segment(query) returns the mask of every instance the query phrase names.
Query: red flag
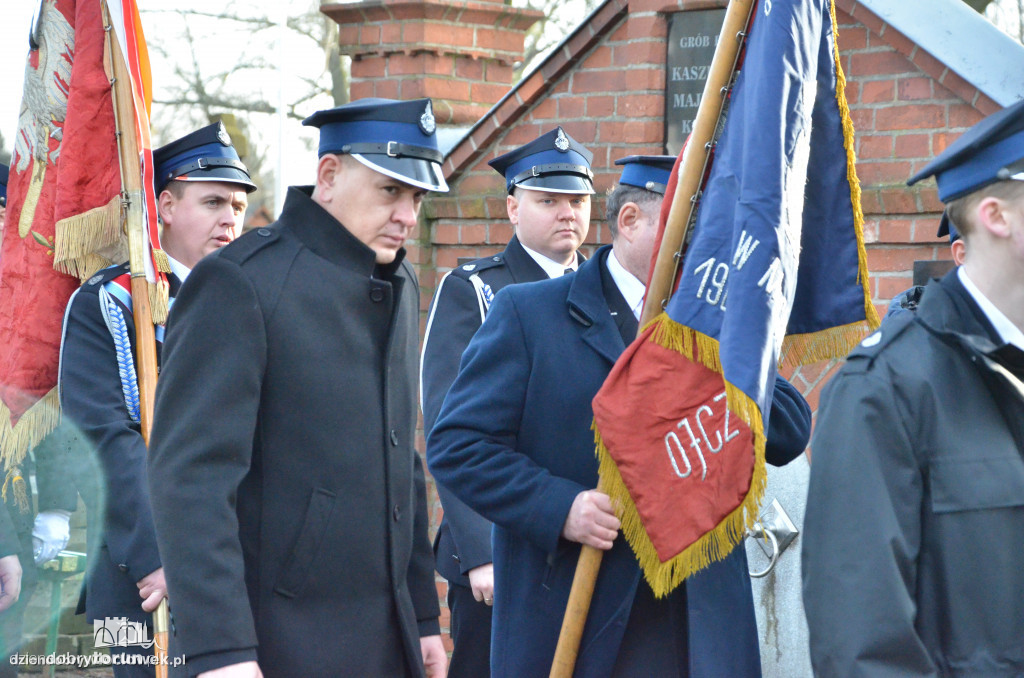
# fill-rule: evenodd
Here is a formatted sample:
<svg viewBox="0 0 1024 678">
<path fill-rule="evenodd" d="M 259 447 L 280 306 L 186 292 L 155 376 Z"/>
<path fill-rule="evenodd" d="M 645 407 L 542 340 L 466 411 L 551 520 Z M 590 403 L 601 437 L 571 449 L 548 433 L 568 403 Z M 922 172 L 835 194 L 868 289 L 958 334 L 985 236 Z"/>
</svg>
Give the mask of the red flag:
<svg viewBox="0 0 1024 678">
<path fill-rule="evenodd" d="M 80 283 L 100 268 L 127 259 L 122 233 L 120 195 L 122 183 L 109 71 L 111 52 L 100 3 L 93 0 L 44 0 L 27 59 L 25 83 L 9 183 L 7 217 L 0 256 L 0 454 L 10 479 L 27 452 L 55 427 L 59 416 L 56 391 L 62 318 L 68 299 Z M 121 121 L 126 133 L 138 133 L 139 121 Z M 148 142 L 148 120 L 143 106 L 141 118 Z M 134 22 L 138 13 L 133 9 L 122 14 Z"/>
</svg>

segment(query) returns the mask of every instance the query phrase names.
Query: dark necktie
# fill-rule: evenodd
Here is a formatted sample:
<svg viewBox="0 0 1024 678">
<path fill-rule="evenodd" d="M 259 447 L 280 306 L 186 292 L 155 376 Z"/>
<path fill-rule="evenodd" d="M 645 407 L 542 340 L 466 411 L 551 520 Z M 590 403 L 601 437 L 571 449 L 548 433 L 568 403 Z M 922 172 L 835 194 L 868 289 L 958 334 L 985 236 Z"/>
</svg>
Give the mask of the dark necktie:
<svg viewBox="0 0 1024 678">
<path fill-rule="evenodd" d="M 563 274 L 563 275 L 567 275 L 573 273 L 574 271 L 574 269 L 568 267 L 564 269 Z"/>
</svg>

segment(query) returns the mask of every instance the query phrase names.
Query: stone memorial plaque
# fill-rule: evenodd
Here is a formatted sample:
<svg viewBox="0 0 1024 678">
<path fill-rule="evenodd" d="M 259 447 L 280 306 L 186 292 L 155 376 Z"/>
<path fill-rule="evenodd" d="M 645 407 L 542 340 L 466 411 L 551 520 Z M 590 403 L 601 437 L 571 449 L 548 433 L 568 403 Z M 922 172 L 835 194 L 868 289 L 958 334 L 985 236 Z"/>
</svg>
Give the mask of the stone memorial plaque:
<svg viewBox="0 0 1024 678">
<path fill-rule="evenodd" d="M 708 9 L 673 13 L 670 18 L 666 67 L 665 143 L 666 153 L 678 155 L 686 138 L 691 132 L 725 16 L 726 9 Z"/>
</svg>

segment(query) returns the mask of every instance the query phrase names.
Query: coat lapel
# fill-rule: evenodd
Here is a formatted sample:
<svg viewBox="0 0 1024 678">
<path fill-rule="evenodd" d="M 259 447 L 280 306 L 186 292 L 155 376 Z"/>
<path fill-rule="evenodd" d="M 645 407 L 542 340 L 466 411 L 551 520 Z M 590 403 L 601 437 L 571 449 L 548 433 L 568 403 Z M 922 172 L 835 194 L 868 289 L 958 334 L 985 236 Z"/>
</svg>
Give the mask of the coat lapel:
<svg viewBox="0 0 1024 678">
<path fill-rule="evenodd" d="M 601 278 L 601 268 L 611 246 L 604 246 L 593 257 L 582 264 L 574 276 L 567 299 L 568 312 L 578 328 L 585 343 L 613 364 L 625 349 L 625 345 L 619 331 L 609 311 L 609 305 L 604 295 Z"/>
</svg>

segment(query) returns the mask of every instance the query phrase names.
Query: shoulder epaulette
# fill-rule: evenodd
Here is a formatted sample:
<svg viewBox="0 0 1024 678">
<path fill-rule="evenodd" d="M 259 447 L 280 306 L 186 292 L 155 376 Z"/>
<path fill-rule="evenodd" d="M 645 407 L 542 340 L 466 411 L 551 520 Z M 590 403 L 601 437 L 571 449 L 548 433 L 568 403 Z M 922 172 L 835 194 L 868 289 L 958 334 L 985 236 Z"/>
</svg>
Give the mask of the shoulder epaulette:
<svg viewBox="0 0 1024 678">
<path fill-rule="evenodd" d="M 504 253 L 501 252 L 492 256 L 481 258 L 469 263 L 461 265 L 452 270 L 451 273 L 459 278 L 466 279 L 473 275 L 489 269 L 506 265 L 504 258 Z"/>
<path fill-rule="evenodd" d="M 222 256 L 230 261 L 241 264 L 256 253 L 280 239 L 280 229 L 272 225 L 265 227 L 261 227 L 247 232 L 233 242 L 230 247 L 226 247 L 216 251 L 214 256 Z"/>
<path fill-rule="evenodd" d="M 907 312 L 894 315 L 886 319 L 879 328 L 869 335 L 851 351 L 847 358 L 847 366 L 859 363 L 863 365 L 864 369 L 868 369 L 885 347 L 889 345 L 903 335 L 911 325 L 915 323 L 916 317 L 914 313 Z"/>
<path fill-rule="evenodd" d="M 129 276 L 130 274 L 128 262 L 108 267 L 97 272 L 86 281 L 83 285 L 85 287 L 94 287 L 110 281 L 122 276 Z"/>
</svg>

